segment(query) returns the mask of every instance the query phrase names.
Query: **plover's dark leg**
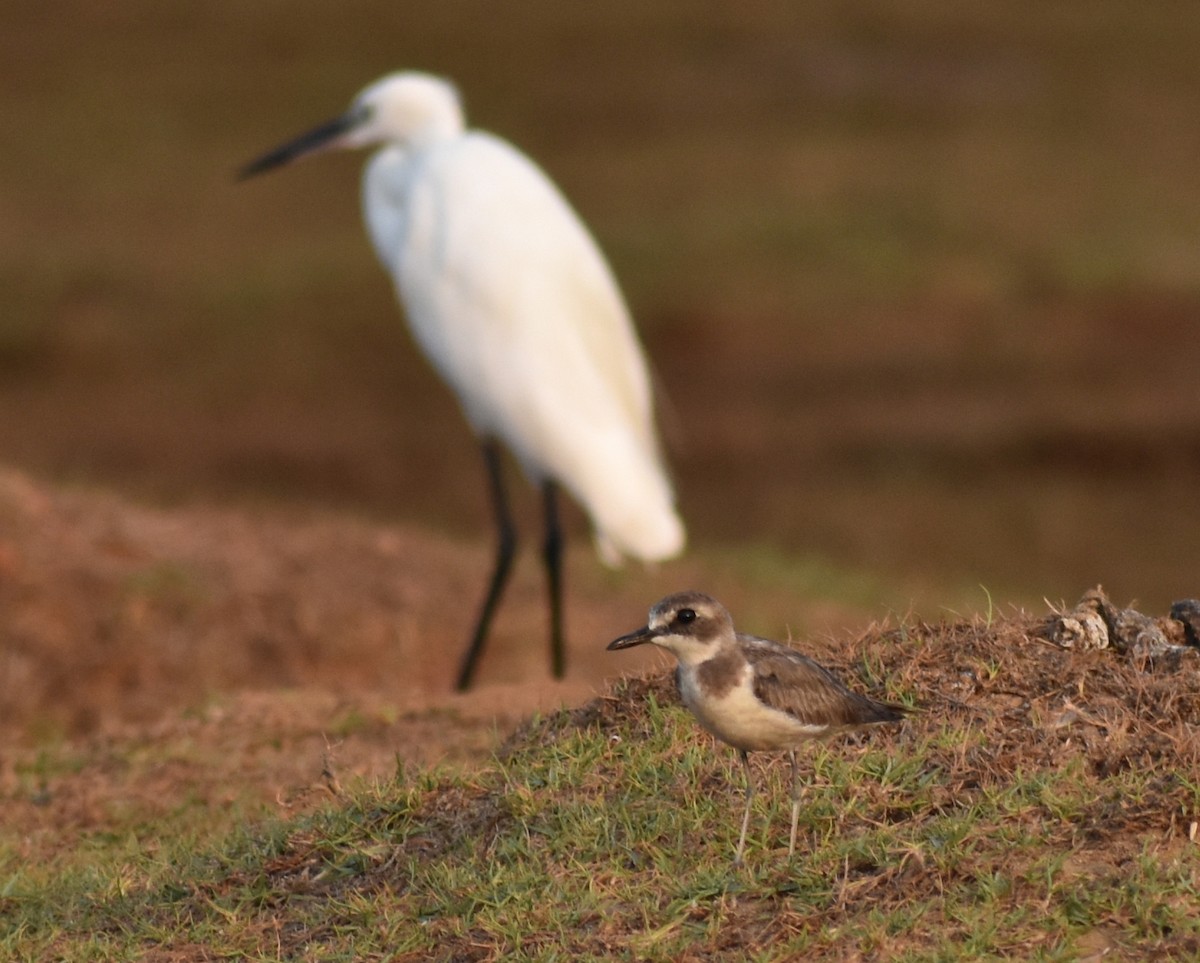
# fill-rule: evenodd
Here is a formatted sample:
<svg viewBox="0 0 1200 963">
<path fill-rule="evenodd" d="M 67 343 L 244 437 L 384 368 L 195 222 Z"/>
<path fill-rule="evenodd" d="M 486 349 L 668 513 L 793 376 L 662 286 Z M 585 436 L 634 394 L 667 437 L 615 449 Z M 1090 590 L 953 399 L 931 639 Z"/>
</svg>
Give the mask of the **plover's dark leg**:
<svg viewBox="0 0 1200 963">
<path fill-rule="evenodd" d="M 477 621 L 476 627 L 461 666 L 456 686 L 459 691 L 466 690 L 471 684 L 478 659 L 483 647 L 494 612 L 507 582 L 516 548 L 516 538 L 502 475 L 501 452 L 495 440 L 486 438 L 482 446 L 498 531 L 497 551 L 492 577 Z"/>
<path fill-rule="evenodd" d="M 739 840 L 735 854 L 734 861 L 734 866 L 741 866 L 743 859 L 743 854 L 751 811 L 751 805 L 755 790 L 753 776 L 747 751 L 739 750 L 740 757 L 745 773 L 746 780 L 745 807 L 741 828 Z"/>
<path fill-rule="evenodd" d="M 790 858 L 794 854 L 800 802 L 800 788 L 796 750 L 792 748 L 789 752 L 792 772 L 792 788 L 791 792 L 792 804 L 788 854 Z"/>
</svg>

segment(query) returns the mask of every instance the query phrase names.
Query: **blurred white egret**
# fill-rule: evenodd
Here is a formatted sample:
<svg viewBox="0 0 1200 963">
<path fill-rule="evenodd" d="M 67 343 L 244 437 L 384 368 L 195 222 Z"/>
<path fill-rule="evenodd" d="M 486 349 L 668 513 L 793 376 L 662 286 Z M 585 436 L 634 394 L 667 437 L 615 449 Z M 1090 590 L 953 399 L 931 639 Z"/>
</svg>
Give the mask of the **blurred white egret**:
<svg viewBox="0 0 1200 963">
<path fill-rule="evenodd" d="M 564 673 L 561 591 L 561 541 L 555 497 L 561 484 L 589 514 L 602 558 L 614 565 L 623 554 L 653 562 L 682 552 L 685 536 L 657 444 L 646 365 L 626 307 L 605 260 L 580 219 L 542 169 L 510 144 L 488 133 L 466 130 L 457 92 L 448 81 L 413 71 L 389 75 L 362 90 L 347 112 L 248 164 L 240 173 L 246 178 L 324 149 L 384 145 L 368 160 L 363 183 L 364 217 L 377 254 L 393 279 L 415 340 L 458 397 L 466 418 L 482 443 L 499 534 L 495 566 L 457 681 L 458 689 L 468 687 L 511 566 L 516 542 L 500 465 L 499 440 L 509 447 L 531 481 L 542 486 L 545 516 L 544 556 L 550 600 L 552 668 L 557 677 Z"/>
</svg>

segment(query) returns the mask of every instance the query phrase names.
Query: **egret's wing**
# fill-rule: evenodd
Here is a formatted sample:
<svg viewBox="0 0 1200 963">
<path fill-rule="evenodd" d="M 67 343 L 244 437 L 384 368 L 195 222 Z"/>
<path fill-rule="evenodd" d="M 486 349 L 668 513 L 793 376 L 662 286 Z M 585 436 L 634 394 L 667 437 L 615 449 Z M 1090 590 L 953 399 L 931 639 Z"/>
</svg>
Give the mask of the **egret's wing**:
<svg viewBox="0 0 1200 963">
<path fill-rule="evenodd" d="M 585 260 L 582 243 L 572 282 L 574 290 L 568 293 L 583 306 L 586 320 L 579 328 L 588 352 L 600 370 L 603 381 L 610 386 L 628 418 L 643 434 L 642 442 L 657 452 L 657 438 L 653 425 L 653 406 L 649 377 L 642 347 L 636 333 L 625 302 L 607 263 L 590 235 L 584 233 L 590 253 Z"/>
<path fill-rule="evenodd" d="M 499 182 L 490 197 L 505 206 L 488 217 L 488 228 L 502 238 L 524 279 L 516 291 L 523 304 L 509 306 L 513 317 L 520 319 L 543 346 L 549 341 L 556 347 L 553 357 L 532 352 L 524 357 L 546 357 L 549 364 L 571 366 L 578 378 L 589 368 L 597 383 L 612 395 L 624 425 L 638 433 L 640 443 L 657 452 L 652 416 L 651 390 L 643 353 L 623 297 L 607 263 L 589 231 L 553 182 L 530 160 L 505 142 L 485 134 L 472 134 L 467 144 L 481 156 L 485 155 Z M 506 299 L 514 289 L 512 272 L 500 266 L 493 283 Z"/>
<path fill-rule="evenodd" d="M 589 512 L 598 532 L 622 552 L 646 558 L 666 558 L 682 549 L 683 533 L 659 456 L 652 420 L 649 382 L 639 345 L 615 282 L 595 243 L 557 189 L 534 163 L 502 140 L 474 132 L 442 146 L 370 163 L 365 191 L 369 220 L 372 206 L 395 211 L 392 219 L 375 217 L 387 230 L 371 228 L 378 249 L 388 258 L 415 337 L 458 396 L 476 431 L 504 439 L 532 476 L 560 481 Z"/>
</svg>

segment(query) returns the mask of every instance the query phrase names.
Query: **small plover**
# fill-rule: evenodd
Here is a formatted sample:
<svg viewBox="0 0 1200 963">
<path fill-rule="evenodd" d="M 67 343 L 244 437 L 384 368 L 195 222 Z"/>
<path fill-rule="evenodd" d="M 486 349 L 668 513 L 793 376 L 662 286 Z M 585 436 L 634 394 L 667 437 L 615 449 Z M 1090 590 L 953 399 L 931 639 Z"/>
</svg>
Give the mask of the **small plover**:
<svg viewBox="0 0 1200 963">
<path fill-rule="evenodd" d="M 788 750 L 792 768 L 792 803 L 789 857 L 794 853 L 799 809 L 799 788 L 796 749 L 801 743 L 867 725 L 901 721 L 906 707 L 880 702 L 850 690 L 828 670 L 792 648 L 770 640 L 736 632 L 729 611 L 715 599 L 693 590 L 667 596 L 650 609 L 648 625 L 615 639 L 607 648 L 616 651 L 650 642 L 668 650 L 679 660 L 675 678 L 683 702 L 701 725 L 719 739 L 738 750 L 747 780 L 745 809 L 734 864 L 741 864 L 755 787 L 747 753 L 753 751 Z"/>
</svg>

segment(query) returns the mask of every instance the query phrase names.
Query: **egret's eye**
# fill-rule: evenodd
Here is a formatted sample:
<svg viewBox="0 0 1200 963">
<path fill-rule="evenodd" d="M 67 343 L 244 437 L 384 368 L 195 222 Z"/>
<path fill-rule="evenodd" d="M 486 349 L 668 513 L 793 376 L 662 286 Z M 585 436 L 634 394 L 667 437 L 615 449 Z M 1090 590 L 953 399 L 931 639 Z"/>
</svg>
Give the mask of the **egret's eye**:
<svg viewBox="0 0 1200 963">
<path fill-rule="evenodd" d="M 683 624 L 687 624 L 693 622 L 697 616 L 696 612 L 690 608 L 684 608 L 679 611 L 676 617 L 677 621 Z"/>
</svg>

